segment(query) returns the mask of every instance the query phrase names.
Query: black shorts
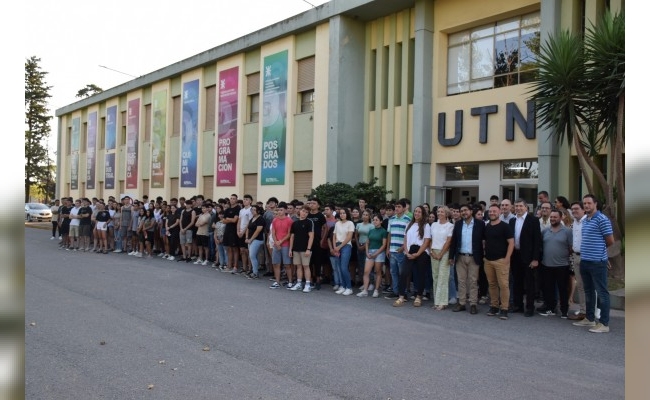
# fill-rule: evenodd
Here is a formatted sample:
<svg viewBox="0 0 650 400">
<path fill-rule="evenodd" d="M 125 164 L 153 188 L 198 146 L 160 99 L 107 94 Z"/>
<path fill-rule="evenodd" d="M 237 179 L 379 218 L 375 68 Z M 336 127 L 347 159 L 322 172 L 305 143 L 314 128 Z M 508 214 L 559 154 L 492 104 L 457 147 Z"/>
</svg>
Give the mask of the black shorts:
<svg viewBox="0 0 650 400">
<path fill-rule="evenodd" d="M 64 236 L 69 234 L 69 223 L 64 223 L 60 225 L 59 230 L 60 235 Z"/>
<path fill-rule="evenodd" d="M 237 232 L 225 232 L 224 235 L 223 241 L 223 245 L 227 247 L 239 247 L 239 238 L 236 233 Z"/>
<path fill-rule="evenodd" d="M 79 228 L 79 235 L 85 237 L 90 237 L 92 233 L 92 229 L 91 225 L 80 225 Z"/>
<path fill-rule="evenodd" d="M 248 248 L 248 243 L 247 245 L 245 235 L 242 235 L 242 237 L 238 237 L 238 244 L 240 248 Z"/>
<path fill-rule="evenodd" d="M 197 246 L 204 247 L 208 247 L 209 245 L 209 237 L 206 235 L 198 235 L 197 234 L 196 239 Z"/>
</svg>

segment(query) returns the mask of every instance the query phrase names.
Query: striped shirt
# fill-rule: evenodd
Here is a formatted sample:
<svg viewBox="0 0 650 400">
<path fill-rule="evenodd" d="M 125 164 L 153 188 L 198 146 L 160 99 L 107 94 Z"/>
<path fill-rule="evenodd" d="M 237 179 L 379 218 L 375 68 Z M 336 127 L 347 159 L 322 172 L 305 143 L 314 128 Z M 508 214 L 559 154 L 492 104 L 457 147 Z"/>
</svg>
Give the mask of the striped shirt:
<svg viewBox="0 0 650 400">
<path fill-rule="evenodd" d="M 387 230 L 390 235 L 389 252 L 396 252 L 404 245 L 404 241 L 406 229 L 408 225 L 411 220 L 405 212 L 400 218 L 397 215 L 391 216 L 388 222 L 388 228 Z"/>
<path fill-rule="evenodd" d="M 605 239 L 608 236 L 613 235 L 612 225 L 608 218 L 598 210 L 591 218 L 587 217 L 582 223 L 582 241 L 580 247 L 581 261 L 607 261 L 608 257 Z"/>
</svg>

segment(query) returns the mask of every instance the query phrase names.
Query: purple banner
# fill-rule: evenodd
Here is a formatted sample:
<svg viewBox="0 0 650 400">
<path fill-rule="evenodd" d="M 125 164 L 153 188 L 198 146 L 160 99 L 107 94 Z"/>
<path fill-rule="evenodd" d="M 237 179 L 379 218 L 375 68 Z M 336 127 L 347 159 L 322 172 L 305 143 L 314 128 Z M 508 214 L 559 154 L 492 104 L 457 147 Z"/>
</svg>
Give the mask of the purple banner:
<svg viewBox="0 0 650 400">
<path fill-rule="evenodd" d="M 137 189 L 138 183 L 138 144 L 139 136 L 140 114 L 140 99 L 135 99 L 128 102 L 127 131 L 127 149 L 126 172 L 126 189 Z"/>
<path fill-rule="evenodd" d="M 114 150 L 116 147 L 117 123 L 117 106 L 112 106 L 106 109 L 106 115 L 105 138 L 105 150 Z"/>
<path fill-rule="evenodd" d="M 115 189 L 115 153 L 105 154 L 105 178 L 104 176 L 105 189 Z"/>
<path fill-rule="evenodd" d="M 96 154 L 97 128 L 97 112 L 88 113 L 87 143 L 86 154 L 86 189 L 95 189 Z"/>
<path fill-rule="evenodd" d="M 238 92 L 238 80 L 239 70 L 237 66 L 220 72 L 219 79 L 218 129 L 217 154 L 216 186 L 236 186 L 237 139 Z"/>
<path fill-rule="evenodd" d="M 181 128 L 181 137 L 182 141 L 181 152 L 181 187 L 191 187 L 193 188 L 197 186 L 197 166 L 198 132 L 198 111 L 199 89 L 199 80 L 189 81 L 183 84 L 183 111 Z"/>
</svg>

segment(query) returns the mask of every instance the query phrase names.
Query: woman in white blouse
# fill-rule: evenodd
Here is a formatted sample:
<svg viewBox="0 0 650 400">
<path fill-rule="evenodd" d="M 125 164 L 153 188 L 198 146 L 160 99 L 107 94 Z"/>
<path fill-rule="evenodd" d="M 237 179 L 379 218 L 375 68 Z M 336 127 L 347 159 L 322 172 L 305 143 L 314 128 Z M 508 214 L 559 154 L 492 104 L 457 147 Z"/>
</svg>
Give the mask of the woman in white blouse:
<svg viewBox="0 0 650 400">
<path fill-rule="evenodd" d="M 405 260 L 399 278 L 398 289 L 399 293 L 399 297 L 393 304 L 394 307 L 400 307 L 405 303 L 406 289 L 406 283 L 414 270 L 416 276 L 414 280 L 416 286 L 417 294 L 412 306 L 420 307 L 425 284 L 425 270 L 430 267 L 429 256 L 429 252 L 431 237 L 430 227 L 427 222 L 428 218 L 426 211 L 423 206 L 417 206 L 413 212 L 413 218 L 407 227 L 405 235 L 404 248 Z"/>
<path fill-rule="evenodd" d="M 450 269 L 449 262 L 449 251 L 454 225 L 448 220 L 451 216 L 451 212 L 448 207 L 442 206 L 437 208 L 437 214 L 438 220 L 431 224 L 431 253 L 430 251 L 432 273 L 434 285 L 434 310 L 439 311 L 446 309 L 448 302 L 448 285 Z"/>
<path fill-rule="evenodd" d="M 349 208 L 339 208 L 338 212 L 339 220 L 335 223 L 333 238 L 333 255 L 338 258 L 341 272 L 342 283 L 340 287 L 335 293 L 348 296 L 353 293 L 350 273 L 348 269 L 352 250 L 352 240 L 355 229 L 354 223 L 348 219 L 350 216 Z"/>
</svg>

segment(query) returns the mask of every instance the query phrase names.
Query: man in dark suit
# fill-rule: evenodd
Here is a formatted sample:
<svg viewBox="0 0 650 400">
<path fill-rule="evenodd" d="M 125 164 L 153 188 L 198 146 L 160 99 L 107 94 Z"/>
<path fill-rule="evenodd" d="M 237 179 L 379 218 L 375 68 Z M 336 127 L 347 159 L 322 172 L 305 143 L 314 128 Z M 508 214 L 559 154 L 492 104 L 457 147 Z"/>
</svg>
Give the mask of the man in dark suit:
<svg viewBox="0 0 650 400">
<path fill-rule="evenodd" d="M 514 297 L 513 312 L 524 312 L 526 317 L 532 317 L 534 314 L 534 306 L 535 290 L 539 264 L 542 253 L 542 239 L 539 219 L 528 213 L 528 209 L 526 201 L 520 198 L 515 203 L 515 210 L 516 218 L 510 219 L 509 224 L 514 233 L 515 245 L 515 249 L 512 256 L 511 266 L 513 275 Z M 525 310 L 524 309 L 524 293 L 526 297 Z"/>
<path fill-rule="evenodd" d="M 483 246 L 482 242 L 484 234 L 485 222 L 474 218 L 470 205 L 466 204 L 460 207 L 461 219 L 454 224 L 449 259 L 452 266 L 455 260 L 458 279 L 458 303 L 452 311 L 457 312 L 466 310 L 465 304 L 467 299 L 468 285 L 469 287 L 469 292 L 470 314 L 477 314 L 479 265 L 481 264 L 483 257 Z"/>
</svg>

